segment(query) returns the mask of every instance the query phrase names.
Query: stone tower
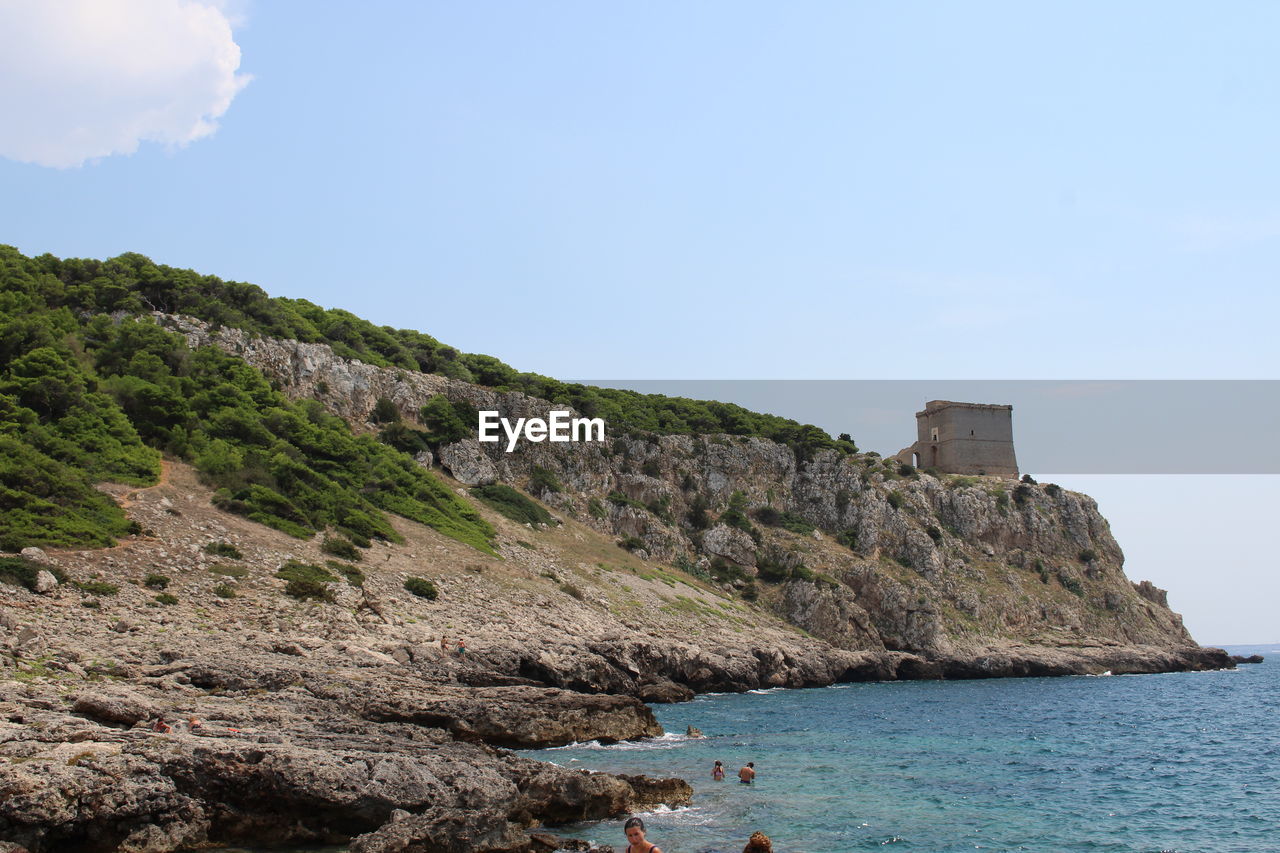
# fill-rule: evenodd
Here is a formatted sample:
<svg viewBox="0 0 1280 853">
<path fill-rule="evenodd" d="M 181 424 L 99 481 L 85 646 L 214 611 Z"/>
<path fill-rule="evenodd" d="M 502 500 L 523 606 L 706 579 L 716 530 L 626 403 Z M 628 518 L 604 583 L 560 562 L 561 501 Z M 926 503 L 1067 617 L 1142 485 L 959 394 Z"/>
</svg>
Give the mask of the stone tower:
<svg viewBox="0 0 1280 853">
<path fill-rule="evenodd" d="M 897 454 L 896 460 L 922 468 L 934 468 L 946 473 L 1017 478 L 1018 472 L 1012 436 L 1011 406 L 935 400 L 926 403 L 924 410 L 916 413 L 918 437 L 915 443 Z"/>
</svg>

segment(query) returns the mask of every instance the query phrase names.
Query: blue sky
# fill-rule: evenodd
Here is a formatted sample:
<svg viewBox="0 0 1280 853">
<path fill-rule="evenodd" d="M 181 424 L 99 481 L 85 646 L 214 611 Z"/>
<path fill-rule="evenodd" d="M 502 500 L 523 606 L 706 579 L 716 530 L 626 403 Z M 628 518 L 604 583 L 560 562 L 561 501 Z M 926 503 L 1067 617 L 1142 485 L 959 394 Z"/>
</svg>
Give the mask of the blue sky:
<svg viewBox="0 0 1280 853">
<path fill-rule="evenodd" d="M 815 3 L 339 3 L 70 0 L 60 6 L 17 0 L 0 9 L 0 29 L 17 35 L 0 63 L 0 239 L 30 253 L 101 257 L 128 251 L 352 311 L 380 323 L 424 330 L 449 343 L 549 375 L 594 378 L 1274 378 L 1277 250 L 1280 245 L 1280 54 L 1274 47 L 1280 8 L 1271 3 Z M 1194 631 L 1214 641 L 1280 641 L 1271 614 L 1280 588 L 1271 587 L 1247 631 L 1236 614 Z M 1275 559 L 1254 548 L 1243 579 L 1275 575 Z"/>
</svg>

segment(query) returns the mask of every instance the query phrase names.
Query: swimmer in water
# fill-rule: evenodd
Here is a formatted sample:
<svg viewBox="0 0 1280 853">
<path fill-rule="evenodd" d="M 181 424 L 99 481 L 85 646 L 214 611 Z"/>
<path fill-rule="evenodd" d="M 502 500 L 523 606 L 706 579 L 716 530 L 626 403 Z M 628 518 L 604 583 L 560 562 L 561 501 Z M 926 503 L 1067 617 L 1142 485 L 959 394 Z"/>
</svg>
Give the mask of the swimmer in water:
<svg viewBox="0 0 1280 853">
<path fill-rule="evenodd" d="M 645 839 L 645 830 L 643 822 L 640 818 L 634 817 L 627 820 L 624 825 L 624 832 L 628 842 L 625 853 L 662 853 L 661 849 Z"/>
<path fill-rule="evenodd" d="M 748 762 L 738 773 L 740 784 L 752 784 L 756 774 L 753 762 Z"/>
</svg>

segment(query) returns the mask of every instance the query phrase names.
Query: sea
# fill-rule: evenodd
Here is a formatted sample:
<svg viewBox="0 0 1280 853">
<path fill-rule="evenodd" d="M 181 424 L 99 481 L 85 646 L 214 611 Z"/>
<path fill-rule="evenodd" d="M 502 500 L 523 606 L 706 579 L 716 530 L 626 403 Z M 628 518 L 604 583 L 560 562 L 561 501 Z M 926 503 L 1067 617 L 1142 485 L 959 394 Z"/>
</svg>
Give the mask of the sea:
<svg viewBox="0 0 1280 853">
<path fill-rule="evenodd" d="M 667 853 L 739 853 L 754 830 L 770 836 L 777 853 L 846 853 L 863 850 L 930 851 L 1074 851 L 1212 853 L 1280 850 L 1280 645 L 1230 647 L 1232 654 L 1264 654 L 1264 663 L 1214 672 L 928 682 L 861 683 L 813 689 L 701 695 L 689 703 L 653 706 L 666 735 L 640 742 L 607 745 L 588 743 L 522 753 L 566 768 L 683 777 L 694 786 L 692 806 L 643 813 L 648 839 Z M 625 848 L 621 819 L 562 827 L 560 834 Z M 739 784 L 736 771 L 750 760 L 758 773 L 754 785 Z M 721 783 L 710 778 L 715 759 L 729 771 Z M 687 737 L 688 725 L 706 736 Z"/>
<path fill-rule="evenodd" d="M 887 682 L 702 695 L 687 703 L 652 706 L 667 735 L 608 746 L 593 742 L 520 753 L 573 769 L 684 777 L 694 788 L 691 806 L 642 812 L 648 839 L 667 853 L 739 853 L 754 830 L 770 836 L 776 853 L 849 853 L 853 851 L 1011 851 L 1139 853 L 1280 853 L 1280 645 L 1227 647 L 1232 654 L 1263 654 L 1264 663 L 1213 672 L 928 682 Z M 557 834 L 625 848 L 621 819 L 556 827 Z M 736 782 L 737 770 L 750 760 L 758 773 L 752 786 Z M 724 782 L 710 778 L 715 759 L 728 770 Z M 703 737 L 686 736 L 689 725 L 701 730 Z"/>
</svg>

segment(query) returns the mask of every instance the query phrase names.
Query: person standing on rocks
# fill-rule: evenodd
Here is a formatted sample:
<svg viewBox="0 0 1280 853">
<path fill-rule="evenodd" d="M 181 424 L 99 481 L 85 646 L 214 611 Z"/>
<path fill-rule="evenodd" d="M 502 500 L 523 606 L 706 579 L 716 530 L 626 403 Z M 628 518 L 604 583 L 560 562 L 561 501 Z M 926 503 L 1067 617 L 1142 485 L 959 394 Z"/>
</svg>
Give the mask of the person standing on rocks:
<svg viewBox="0 0 1280 853">
<path fill-rule="evenodd" d="M 748 762 L 745 766 L 740 769 L 738 773 L 740 783 L 749 785 L 753 783 L 756 773 L 753 762 Z"/>
</svg>

